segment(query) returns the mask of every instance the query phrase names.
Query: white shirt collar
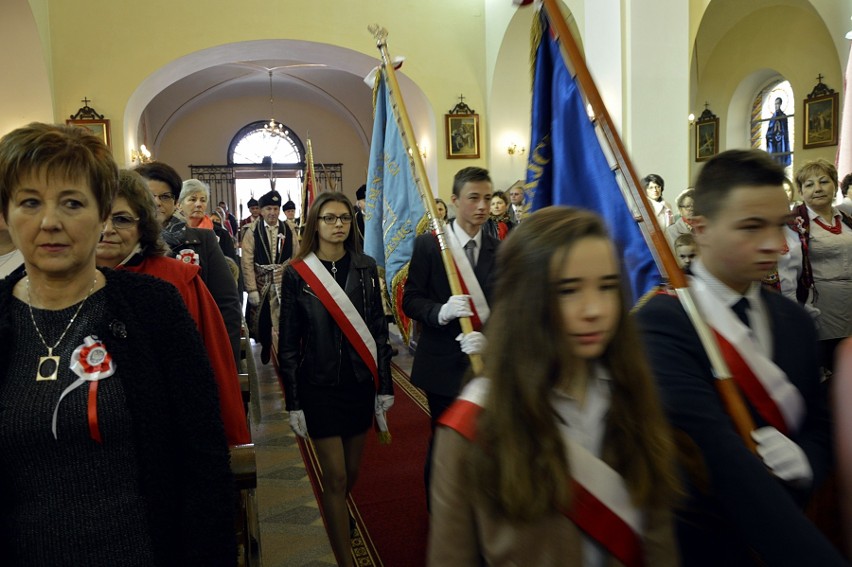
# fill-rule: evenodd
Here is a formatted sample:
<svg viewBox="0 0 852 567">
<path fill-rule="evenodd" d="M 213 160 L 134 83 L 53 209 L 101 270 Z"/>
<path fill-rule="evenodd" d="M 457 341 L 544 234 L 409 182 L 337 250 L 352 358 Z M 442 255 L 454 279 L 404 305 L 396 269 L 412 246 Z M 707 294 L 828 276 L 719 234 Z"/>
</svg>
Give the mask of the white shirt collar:
<svg viewBox="0 0 852 567">
<path fill-rule="evenodd" d="M 477 252 L 481 247 L 482 233 L 481 227 L 473 237 L 472 237 L 459 226 L 457 222 L 454 219 L 451 224 L 451 227 L 462 249 L 470 239 L 475 240 Z"/>
<path fill-rule="evenodd" d="M 833 222 L 836 217 L 840 214 L 836 206 L 832 205 L 831 214 L 831 219 L 823 219 Z M 810 220 L 813 220 L 817 218 L 821 218 L 821 216 L 808 206 L 806 205 L 809 215 Z"/>
<path fill-rule="evenodd" d="M 747 292 L 743 295 L 733 290 L 717 278 L 708 271 L 699 257 L 692 264 L 690 269 L 694 276 L 700 279 L 707 285 L 708 289 L 726 305 L 731 306 L 738 302 L 742 297 L 746 297 L 749 301 L 751 306 L 755 306 L 757 301 L 760 301 L 760 282 L 752 282 Z"/>
<path fill-rule="evenodd" d="M 694 276 L 704 282 L 710 292 L 727 306 L 731 307 L 743 297 L 748 298 L 749 304 L 747 312 L 750 322 L 750 330 L 760 352 L 767 357 L 771 357 L 773 350 L 773 341 L 770 323 L 770 315 L 767 311 L 761 296 L 761 284 L 753 281 L 744 296 L 730 288 L 709 272 L 699 258 L 690 267 Z"/>
</svg>

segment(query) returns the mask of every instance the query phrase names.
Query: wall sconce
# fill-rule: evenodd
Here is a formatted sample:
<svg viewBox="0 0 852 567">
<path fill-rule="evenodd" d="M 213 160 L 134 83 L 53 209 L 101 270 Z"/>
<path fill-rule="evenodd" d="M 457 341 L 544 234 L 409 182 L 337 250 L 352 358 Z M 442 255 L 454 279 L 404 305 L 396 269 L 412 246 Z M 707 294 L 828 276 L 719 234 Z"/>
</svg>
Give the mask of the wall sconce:
<svg viewBox="0 0 852 567">
<path fill-rule="evenodd" d="M 687 118 L 689 127 L 693 127 L 697 121 L 702 121 L 711 119 L 716 117 L 709 109 L 709 102 L 705 102 L 704 106 L 704 110 L 701 115 L 698 117 L 693 113 L 691 111 Z"/>
<path fill-rule="evenodd" d="M 146 145 L 142 144 L 139 150 L 133 149 L 131 151 L 131 158 L 133 163 L 137 162 L 141 164 L 143 163 L 147 163 L 151 161 L 151 152 L 147 149 Z"/>
<path fill-rule="evenodd" d="M 420 145 L 416 143 L 416 147 L 418 152 L 424 161 L 427 157 L 427 152 L 425 149 L 421 149 Z M 413 157 L 413 149 L 409 147 L 408 150 L 409 156 Z"/>
<path fill-rule="evenodd" d="M 523 155 L 527 149 L 523 146 L 519 147 L 516 143 L 512 143 L 512 144 L 508 146 L 507 151 L 508 155 L 513 156 L 516 154 Z"/>
</svg>

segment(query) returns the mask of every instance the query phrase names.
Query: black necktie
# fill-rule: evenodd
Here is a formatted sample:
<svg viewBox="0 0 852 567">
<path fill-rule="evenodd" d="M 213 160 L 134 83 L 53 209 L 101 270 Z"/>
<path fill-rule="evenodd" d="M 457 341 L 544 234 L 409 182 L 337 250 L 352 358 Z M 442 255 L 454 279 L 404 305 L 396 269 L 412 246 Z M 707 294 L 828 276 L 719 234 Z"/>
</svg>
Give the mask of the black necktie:
<svg viewBox="0 0 852 567">
<path fill-rule="evenodd" d="M 745 297 L 743 297 L 733 305 L 732 309 L 739 319 L 748 327 L 750 327 L 750 323 L 748 314 L 749 304 L 749 300 Z"/>
</svg>

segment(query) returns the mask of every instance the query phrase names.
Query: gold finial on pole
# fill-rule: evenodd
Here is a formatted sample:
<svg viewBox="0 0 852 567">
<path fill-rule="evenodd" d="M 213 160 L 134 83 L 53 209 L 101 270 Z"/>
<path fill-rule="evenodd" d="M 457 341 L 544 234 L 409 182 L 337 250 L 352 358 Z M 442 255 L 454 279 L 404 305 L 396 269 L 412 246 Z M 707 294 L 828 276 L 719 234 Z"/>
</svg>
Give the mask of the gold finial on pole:
<svg viewBox="0 0 852 567">
<path fill-rule="evenodd" d="M 409 162 L 414 180 L 425 209 L 432 221 L 432 225 L 438 241 L 442 259 L 452 295 L 462 295 L 463 291 L 452 255 L 447 244 L 444 232 L 444 223 L 439 219 L 433 194 L 426 173 L 422 156 L 417 147 L 409 117 L 402 98 L 393 63 L 387 48 L 387 30 L 377 24 L 370 24 L 368 29 L 376 39 L 378 48 L 382 57 L 382 71 L 386 74 L 388 91 L 391 101 L 391 105 Z M 480 355 L 469 355 L 473 371 L 477 376 L 482 370 L 482 361 Z M 473 326 L 469 317 L 459 318 L 462 331 L 465 335 L 474 331 Z"/>
</svg>

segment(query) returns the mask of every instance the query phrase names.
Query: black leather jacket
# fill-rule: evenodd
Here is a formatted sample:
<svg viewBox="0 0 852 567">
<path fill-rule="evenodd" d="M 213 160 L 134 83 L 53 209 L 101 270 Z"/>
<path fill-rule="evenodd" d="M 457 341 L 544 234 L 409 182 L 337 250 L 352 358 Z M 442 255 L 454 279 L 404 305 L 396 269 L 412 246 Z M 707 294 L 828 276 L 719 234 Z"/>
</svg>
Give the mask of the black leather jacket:
<svg viewBox="0 0 852 567">
<path fill-rule="evenodd" d="M 287 411 L 300 410 L 299 385 L 306 381 L 314 385 L 331 386 L 339 383 L 341 357 L 349 355 L 357 382 L 373 381 L 372 374 L 310 287 L 289 264 L 283 272 L 279 332 L 278 361 L 284 384 Z M 394 394 L 390 370 L 391 348 L 388 342 L 388 329 L 383 307 L 376 264 L 371 257 L 349 251 L 351 262 L 344 290 L 363 318 L 376 342 L 379 380 L 378 394 Z"/>
</svg>

